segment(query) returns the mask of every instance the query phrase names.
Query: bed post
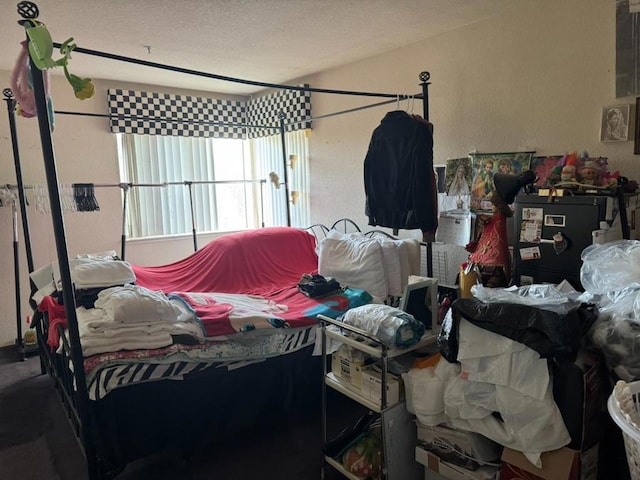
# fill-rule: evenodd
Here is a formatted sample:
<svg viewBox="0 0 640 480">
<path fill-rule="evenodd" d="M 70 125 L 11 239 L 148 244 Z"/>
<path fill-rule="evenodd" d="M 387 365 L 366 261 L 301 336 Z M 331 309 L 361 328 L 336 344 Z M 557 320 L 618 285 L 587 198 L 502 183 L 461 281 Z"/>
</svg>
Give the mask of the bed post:
<svg viewBox="0 0 640 480">
<path fill-rule="evenodd" d="M 51 134 L 51 125 L 48 113 L 47 98 L 44 83 L 43 72 L 38 68 L 30 56 L 30 68 L 33 84 L 33 90 L 35 101 L 45 170 L 51 210 L 57 255 L 62 285 L 62 292 L 67 318 L 71 348 L 73 368 L 73 376 L 76 383 L 76 402 L 77 412 L 80 422 L 80 431 L 81 439 L 88 465 L 89 475 L 91 479 L 97 478 L 97 466 L 93 441 L 90 426 L 88 402 L 88 394 L 84 369 L 84 363 L 79 336 L 77 317 L 75 307 L 75 297 L 71 277 L 65 232 L 62 206 L 61 204 L 54 149 Z M 22 26 L 30 26 L 32 21 L 38 17 L 39 13 L 37 5 L 31 2 L 23 1 L 18 4 L 18 13 L 26 20 L 18 21 Z"/>
<path fill-rule="evenodd" d="M 20 205 L 21 219 L 27 261 L 27 265 L 29 273 L 34 272 L 34 266 L 30 238 L 30 234 L 27 209 L 17 137 L 17 131 L 15 121 L 15 114 L 16 102 L 12 90 L 8 88 L 3 89 L 4 100 L 6 103 L 10 130 L 16 177 L 19 205 Z M 17 344 L 23 359 L 26 359 L 26 351 L 22 337 L 21 310 L 20 284 L 19 279 L 19 257 L 18 252 L 14 252 L 14 273 L 16 277 L 16 304 L 17 326 Z M 38 289 L 30 277 L 30 283 L 31 295 L 29 301 L 30 305 L 34 311 L 37 306 L 35 302 L 31 297 Z M 14 242 L 17 248 L 17 222 L 16 220 L 17 212 L 14 210 Z M 41 373 L 45 373 L 44 363 L 40 363 L 42 368 Z M 39 328 L 38 323 L 35 328 Z"/>
<path fill-rule="evenodd" d="M 424 71 L 419 74 L 419 78 L 421 82 L 420 85 L 422 89 L 423 111 L 423 118 L 427 121 L 429 121 L 429 99 L 428 90 L 430 75 L 428 71 Z M 425 239 L 426 241 L 427 259 L 426 257 L 427 275 L 428 277 L 432 277 L 433 275 L 432 249 L 433 251 L 432 240 L 431 238 Z M 434 192 L 435 197 L 437 198 L 437 192 Z"/>
<path fill-rule="evenodd" d="M 126 215 L 127 201 L 128 191 L 131 184 L 121 183 L 120 187 L 122 190 L 123 203 L 122 216 L 121 244 L 121 252 L 120 256 L 121 260 L 125 261 L 126 235 Z"/>
<path fill-rule="evenodd" d="M 289 183 L 288 177 L 287 154 L 286 150 L 285 129 L 285 123 L 284 125 L 285 116 L 284 112 L 279 112 L 278 116 L 280 127 L 280 132 L 282 148 L 282 155 L 283 167 L 284 179 L 286 208 L 287 220 L 287 226 L 291 226 L 290 196 Z"/>
</svg>

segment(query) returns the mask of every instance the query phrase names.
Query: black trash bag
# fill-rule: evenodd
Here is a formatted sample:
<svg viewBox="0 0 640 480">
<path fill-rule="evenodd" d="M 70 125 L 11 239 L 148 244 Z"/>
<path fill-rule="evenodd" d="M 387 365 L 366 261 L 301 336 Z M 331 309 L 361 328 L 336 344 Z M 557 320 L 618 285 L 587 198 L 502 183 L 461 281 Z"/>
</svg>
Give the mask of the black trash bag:
<svg viewBox="0 0 640 480">
<path fill-rule="evenodd" d="M 439 351 L 443 358 L 451 363 L 457 363 L 458 345 L 458 334 L 459 316 L 454 317 L 452 308 L 449 309 L 442 322 L 440 330 L 436 341 Z"/>
<path fill-rule="evenodd" d="M 324 276 L 317 274 L 312 275 L 308 274 L 304 274 L 298 284 L 298 290 L 302 293 L 311 298 L 317 298 L 327 296 L 342 291 L 340 284 L 333 278 Z"/>
<path fill-rule="evenodd" d="M 583 304 L 564 314 L 516 303 L 486 303 L 474 298 L 462 298 L 455 301 L 451 308 L 453 320 L 452 325 L 455 335 L 451 332 L 447 333 L 447 359 L 452 362 L 453 354 L 457 358 L 457 339 L 459 319 L 463 318 L 477 326 L 524 344 L 539 353 L 542 358 L 550 358 L 572 354 L 578 351 L 583 337 L 598 317 L 597 307 L 591 304 Z"/>
<path fill-rule="evenodd" d="M 605 369 L 603 368 L 604 362 L 599 352 L 583 350 L 577 355 L 558 358 L 550 363 L 552 371 L 554 400 L 560 412 L 572 442 L 566 447 L 580 451 L 584 451 L 601 440 L 604 429 L 606 402 L 610 390 Z"/>
</svg>

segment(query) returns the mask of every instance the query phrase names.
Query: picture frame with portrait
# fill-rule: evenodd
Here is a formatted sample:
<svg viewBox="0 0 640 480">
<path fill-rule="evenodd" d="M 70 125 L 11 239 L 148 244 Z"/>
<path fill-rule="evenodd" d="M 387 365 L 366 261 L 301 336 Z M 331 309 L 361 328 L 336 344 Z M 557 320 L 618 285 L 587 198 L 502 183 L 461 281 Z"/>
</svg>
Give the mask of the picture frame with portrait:
<svg viewBox="0 0 640 480">
<path fill-rule="evenodd" d="M 601 121 L 600 142 L 614 142 L 627 141 L 629 137 L 630 109 L 630 105 L 612 105 L 612 106 L 603 107 Z"/>
</svg>

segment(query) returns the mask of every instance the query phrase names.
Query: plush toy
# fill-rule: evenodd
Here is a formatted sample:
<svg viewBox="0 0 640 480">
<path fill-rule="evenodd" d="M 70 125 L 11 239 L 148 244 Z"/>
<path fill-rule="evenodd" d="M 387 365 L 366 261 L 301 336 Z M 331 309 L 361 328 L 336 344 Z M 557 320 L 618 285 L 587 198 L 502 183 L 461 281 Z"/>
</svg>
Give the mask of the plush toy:
<svg viewBox="0 0 640 480">
<path fill-rule="evenodd" d="M 44 24 L 33 19 L 26 19 L 23 24 L 29 41 L 21 41 L 21 50 L 11 75 L 11 86 L 16 99 L 18 115 L 28 118 L 36 116 L 37 112 L 33 88 L 33 81 L 30 58 L 37 69 L 42 71 L 43 79 L 47 101 L 47 110 L 52 130 L 54 126 L 54 113 L 53 102 L 50 94 L 48 69 L 61 66 L 64 70 L 65 76 L 71 85 L 77 98 L 82 100 L 94 96 L 95 88 L 90 78 L 81 78 L 69 72 L 67 66 L 72 51 L 76 46 L 71 38 L 64 42 L 60 49 L 63 57 L 58 60 L 53 60 L 53 43 L 50 35 Z"/>
<path fill-rule="evenodd" d="M 564 165 L 562 169 L 561 176 L 561 182 L 576 182 L 576 170 L 577 156 L 575 151 L 571 153 L 566 155 Z"/>
<path fill-rule="evenodd" d="M 594 160 L 589 160 L 584 163 L 584 165 L 579 169 L 580 183 L 588 185 L 592 185 L 596 186 L 600 185 L 600 167 Z"/>
<path fill-rule="evenodd" d="M 87 78 L 81 78 L 68 72 L 68 62 L 71 57 L 71 52 L 78 46 L 73 42 L 73 38 L 69 38 L 61 45 L 60 50 L 63 57 L 57 60 L 52 59 L 53 51 L 53 42 L 51 36 L 46 27 L 43 23 L 32 20 L 25 23 L 26 34 L 29 40 L 28 48 L 31 58 L 38 69 L 45 70 L 61 66 L 64 70 L 65 76 L 73 88 L 75 97 L 82 100 L 91 97 L 95 94 L 95 88 L 91 80 Z"/>
<path fill-rule="evenodd" d="M 33 80 L 31 73 L 29 58 L 29 53 L 26 40 L 21 43 L 21 50 L 11 75 L 11 87 L 15 97 L 17 106 L 16 111 L 17 114 L 26 118 L 31 118 L 36 116 L 36 110 L 35 99 L 33 91 Z M 54 126 L 54 109 L 49 87 L 49 76 L 46 70 L 43 74 L 43 79 L 47 102 L 47 110 L 52 131 Z"/>
</svg>

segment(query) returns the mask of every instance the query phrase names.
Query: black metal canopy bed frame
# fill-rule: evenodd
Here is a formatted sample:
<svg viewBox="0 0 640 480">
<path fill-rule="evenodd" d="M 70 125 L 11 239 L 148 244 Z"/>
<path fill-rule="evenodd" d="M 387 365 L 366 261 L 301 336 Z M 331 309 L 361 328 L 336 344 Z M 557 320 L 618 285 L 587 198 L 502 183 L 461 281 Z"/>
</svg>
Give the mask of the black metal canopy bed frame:
<svg viewBox="0 0 640 480">
<path fill-rule="evenodd" d="M 291 416 L 297 409 L 320 408 L 321 357 L 311 355 L 312 345 L 231 371 L 216 365 L 195 369 L 178 382 L 164 380 L 137 383 L 114 389 L 99 399 L 90 398 L 75 307 L 76 303 L 68 253 L 65 228 L 43 75 L 31 59 L 34 94 L 59 268 L 62 296 L 68 323 L 66 334 L 61 329 L 62 354 L 50 352 L 46 347 L 48 323 L 42 319 L 36 325 L 41 363 L 52 378 L 87 461 L 89 479 L 110 478 L 118 474 L 128 462 L 147 456 L 171 445 L 192 445 L 195 438 L 216 432 L 217 438 L 265 420 L 265 415 L 275 417 L 274 409 Z M 385 99 L 374 104 L 308 119 L 320 119 L 413 98 L 423 99 L 423 118 L 428 121 L 428 72 L 420 72 L 422 94 L 410 95 L 338 90 L 275 84 L 245 80 L 159 64 L 76 47 L 75 52 L 187 74 L 274 89 L 302 90 L 325 94 L 376 97 Z M 17 181 L 17 187 L 29 273 L 34 272 L 25 191 L 22 176 L 14 115 L 15 103 L 9 90 L 5 88 Z M 38 17 L 37 6 L 30 2 L 20 2 L 17 10 L 27 22 Z M 431 276 L 431 244 L 427 242 L 427 273 Z M 286 118 L 281 113 L 278 128 L 283 139 Z M 18 320 L 18 343 L 21 347 L 19 301 L 17 297 Z M 282 145 L 283 165 L 288 161 L 284 140 Z M 123 257 L 125 239 L 123 231 L 122 248 Z M 84 115 L 78 111 L 62 113 Z M 37 290 L 31 282 L 32 295 Z M 223 414 L 210 414 L 214 410 Z M 287 189 L 286 175 L 283 183 Z"/>
</svg>

